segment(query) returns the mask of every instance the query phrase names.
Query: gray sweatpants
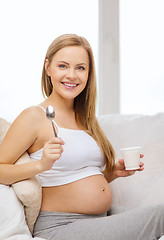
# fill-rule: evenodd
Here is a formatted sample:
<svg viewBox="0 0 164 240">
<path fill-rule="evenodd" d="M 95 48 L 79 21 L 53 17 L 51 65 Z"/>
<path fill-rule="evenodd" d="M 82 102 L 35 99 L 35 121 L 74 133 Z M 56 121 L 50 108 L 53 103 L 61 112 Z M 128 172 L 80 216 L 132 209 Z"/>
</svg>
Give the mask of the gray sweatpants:
<svg viewBox="0 0 164 240">
<path fill-rule="evenodd" d="M 100 215 L 88 215 L 72 213 L 48 212 L 40 212 L 34 228 L 34 236 L 44 238 L 48 240 L 155 240 L 160 238 L 164 233 L 164 205 L 148 206 L 142 206 L 135 208 L 126 210 L 122 210 L 115 208 L 111 208 L 107 216 L 106 214 Z"/>
</svg>

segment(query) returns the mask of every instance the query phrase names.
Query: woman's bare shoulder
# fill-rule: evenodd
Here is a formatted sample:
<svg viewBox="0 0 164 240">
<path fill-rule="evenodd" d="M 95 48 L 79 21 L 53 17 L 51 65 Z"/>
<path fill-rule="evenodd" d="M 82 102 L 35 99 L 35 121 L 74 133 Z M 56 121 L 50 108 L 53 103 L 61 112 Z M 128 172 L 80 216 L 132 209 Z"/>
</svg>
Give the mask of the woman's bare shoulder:
<svg viewBox="0 0 164 240">
<path fill-rule="evenodd" d="M 42 114 L 43 113 L 44 113 L 42 109 L 38 106 L 31 106 L 27 108 L 22 111 L 18 117 L 31 119 L 32 120 L 36 119 L 36 120 L 40 118 Z"/>
<path fill-rule="evenodd" d="M 0 145 L 0 152 L 2 156 L 2 162 L 12 163 L 24 152 L 35 142 L 38 137 L 39 130 L 40 128 L 41 120 L 44 116 L 44 114 L 40 111 L 44 111 L 38 107 L 33 106 L 35 107 L 31 107 L 24 109 L 19 115 L 13 122 L 9 128 L 1 144 Z"/>
<path fill-rule="evenodd" d="M 42 109 L 36 106 L 33 106 L 29 107 L 23 110 L 17 117 L 13 122 L 12 125 L 20 125 L 18 124 L 29 126 L 29 124 L 31 128 L 35 127 L 41 120 L 41 119 L 45 117 L 45 115 Z"/>
</svg>

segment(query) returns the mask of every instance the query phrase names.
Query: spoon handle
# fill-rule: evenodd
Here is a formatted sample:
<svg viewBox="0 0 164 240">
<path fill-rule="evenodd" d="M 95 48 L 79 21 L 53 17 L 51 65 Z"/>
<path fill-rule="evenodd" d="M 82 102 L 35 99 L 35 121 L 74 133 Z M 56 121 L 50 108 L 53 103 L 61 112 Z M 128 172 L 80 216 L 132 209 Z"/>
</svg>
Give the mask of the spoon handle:
<svg viewBox="0 0 164 240">
<path fill-rule="evenodd" d="M 58 137 L 54 126 L 53 122 L 51 121 L 54 132 L 55 137 Z"/>
</svg>

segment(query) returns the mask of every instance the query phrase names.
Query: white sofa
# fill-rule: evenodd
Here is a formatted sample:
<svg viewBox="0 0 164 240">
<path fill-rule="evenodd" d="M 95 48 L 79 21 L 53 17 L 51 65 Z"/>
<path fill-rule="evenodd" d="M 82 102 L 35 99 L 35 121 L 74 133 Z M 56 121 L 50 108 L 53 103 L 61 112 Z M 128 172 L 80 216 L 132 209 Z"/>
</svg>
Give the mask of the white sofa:
<svg viewBox="0 0 164 240">
<path fill-rule="evenodd" d="M 145 165 L 145 168 L 143 172 L 139 172 L 127 178 L 120 178 L 114 181 L 110 184 L 113 192 L 113 205 L 128 207 L 134 207 L 143 204 L 149 204 L 164 203 L 164 192 L 163 188 L 164 182 L 164 113 L 160 113 L 152 116 L 138 115 L 106 115 L 98 117 L 99 122 L 105 133 L 111 142 L 116 152 L 116 160 L 121 157 L 119 149 L 125 147 L 142 146 L 144 156 L 143 161 Z M 23 200 L 19 201 L 23 186 L 30 183 L 25 181 L 23 185 L 19 185 L 11 187 L 0 185 L 0 240 L 23 240 L 40 239 L 36 238 L 32 238 L 25 221 L 25 218 L 23 206 L 27 192 L 23 196 Z M 39 192 L 38 184 L 34 183 L 31 187 Z M 2 127 L 0 123 L 0 134 L 2 131 Z"/>
<path fill-rule="evenodd" d="M 138 172 L 131 176 L 126 178 L 120 178 L 112 182 L 111 185 L 113 193 L 113 205 L 120 206 L 129 207 L 133 207 L 137 206 L 141 204 L 149 204 L 164 203 L 164 192 L 163 188 L 164 184 L 164 113 L 160 113 L 155 115 L 150 116 L 140 115 L 105 115 L 99 117 L 99 121 L 101 126 L 114 147 L 116 154 L 116 159 L 121 158 L 120 148 L 126 147 L 141 146 L 143 149 L 144 158 L 142 160 L 144 163 L 144 168 L 145 168 L 143 172 Z"/>
</svg>

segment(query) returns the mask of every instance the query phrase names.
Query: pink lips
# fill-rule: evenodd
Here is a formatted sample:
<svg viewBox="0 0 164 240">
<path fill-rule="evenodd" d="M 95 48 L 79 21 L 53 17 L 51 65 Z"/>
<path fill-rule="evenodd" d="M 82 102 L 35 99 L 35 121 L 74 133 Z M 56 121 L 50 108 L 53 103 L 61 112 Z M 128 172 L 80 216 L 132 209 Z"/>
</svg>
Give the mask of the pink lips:
<svg viewBox="0 0 164 240">
<path fill-rule="evenodd" d="M 62 82 L 62 83 L 66 88 L 70 89 L 74 88 L 79 84 L 74 83 Z"/>
</svg>

